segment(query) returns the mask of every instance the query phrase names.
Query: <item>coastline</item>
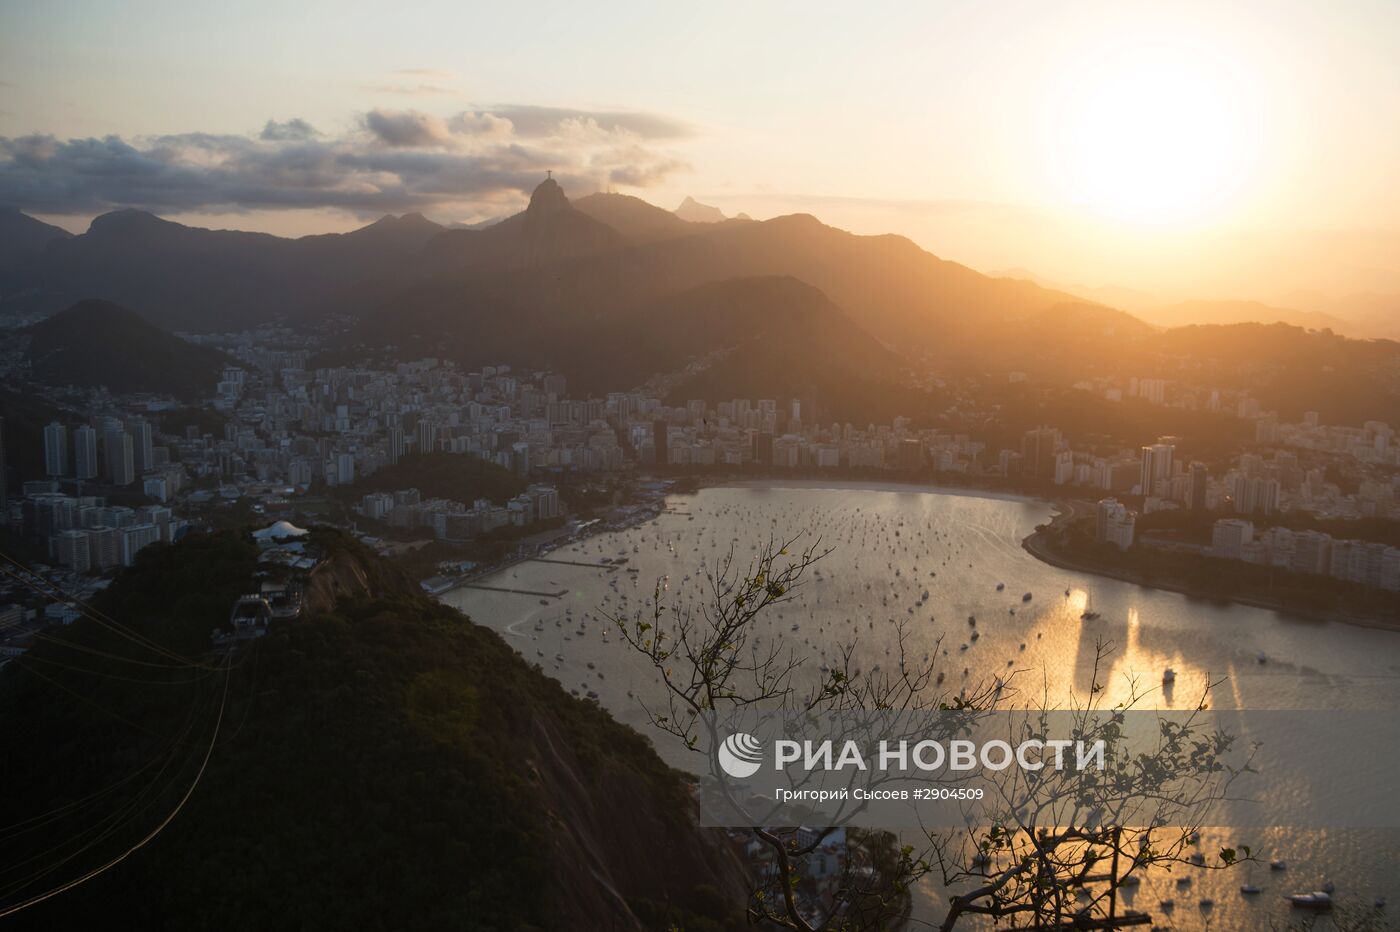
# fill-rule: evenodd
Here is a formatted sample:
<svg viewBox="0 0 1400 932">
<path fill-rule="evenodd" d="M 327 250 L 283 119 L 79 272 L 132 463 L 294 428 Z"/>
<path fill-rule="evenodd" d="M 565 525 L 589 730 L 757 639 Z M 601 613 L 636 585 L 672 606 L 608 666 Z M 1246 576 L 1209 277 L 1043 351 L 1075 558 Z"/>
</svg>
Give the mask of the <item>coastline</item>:
<svg viewBox="0 0 1400 932">
<path fill-rule="evenodd" d="M 951 486 L 916 480 L 862 478 L 766 477 L 748 478 L 736 475 L 694 476 L 683 477 L 690 482 L 683 490 L 666 492 L 658 499 L 635 501 L 629 506 L 636 510 L 621 521 L 593 520 L 582 535 L 564 535 L 541 545 L 531 553 L 518 553 L 501 562 L 476 569 L 454 581 L 451 586 L 429 595 L 438 600 L 463 586 L 508 569 L 524 561 L 543 556 L 571 542 L 645 523 L 667 511 L 666 499 L 676 495 L 687 496 L 707 488 L 827 490 L 846 490 L 947 495 L 1005 501 L 1051 508 L 1051 519 L 1020 541 L 1022 549 L 1041 562 L 1054 567 L 1115 580 L 1213 602 L 1253 607 L 1311 623 L 1336 623 L 1388 631 L 1400 631 L 1400 620 L 1330 609 L 1319 610 L 1300 606 L 1283 598 L 1242 595 L 1222 595 L 1179 581 L 1157 579 L 1147 583 L 1137 572 L 1060 554 L 1049 545 L 1046 531 L 1063 526 L 1081 517 L 1080 506 L 1089 504 L 1071 499 L 1053 499 L 1040 495 L 963 486 Z M 654 478 L 675 480 L 680 477 L 664 476 Z"/>
<path fill-rule="evenodd" d="M 1076 519 L 1075 501 L 1054 502 L 1056 511 L 1050 522 L 1042 526 L 1021 541 L 1022 548 L 1041 562 L 1059 568 L 1134 584 L 1147 588 L 1174 592 L 1193 598 L 1216 602 L 1232 603 L 1275 612 L 1279 614 L 1314 623 L 1336 623 L 1389 631 L 1400 631 L 1400 619 L 1389 619 L 1331 609 L 1319 610 L 1304 608 L 1277 598 L 1232 595 L 1226 596 L 1206 591 L 1182 582 L 1166 581 L 1145 582 L 1137 573 L 1115 567 L 1107 567 L 1091 560 L 1078 559 L 1058 553 L 1048 544 L 1046 531 L 1057 526 L 1062 526 Z"/>
<path fill-rule="evenodd" d="M 1006 492 L 976 487 L 932 484 L 918 480 L 833 479 L 801 478 L 787 480 L 757 479 L 719 479 L 699 483 L 696 488 L 747 488 L 813 490 L 838 490 L 935 494 L 986 499 L 1058 507 L 1059 503 L 1045 497 L 1027 493 Z"/>
<path fill-rule="evenodd" d="M 667 510 L 666 499 L 675 496 L 688 496 L 707 488 L 844 490 L 946 495 L 1007 501 L 1056 508 L 1058 503 L 1042 495 L 986 489 L 976 486 L 954 486 L 930 483 L 920 479 L 878 478 L 827 478 L 806 476 L 789 478 L 760 477 L 746 478 L 738 473 L 699 475 L 693 474 L 639 476 L 637 481 L 665 481 L 675 484 L 685 482 L 685 489 L 667 491 L 658 499 L 638 499 L 629 504 L 636 512 L 623 521 L 613 522 L 595 518 L 580 536 L 563 535 L 528 554 L 517 553 L 497 563 L 477 568 L 456 578 L 445 588 L 429 593 L 432 598 L 440 598 L 479 579 L 501 572 L 528 560 L 545 555 L 566 544 L 589 538 L 598 534 L 621 530 L 652 520 Z"/>
</svg>

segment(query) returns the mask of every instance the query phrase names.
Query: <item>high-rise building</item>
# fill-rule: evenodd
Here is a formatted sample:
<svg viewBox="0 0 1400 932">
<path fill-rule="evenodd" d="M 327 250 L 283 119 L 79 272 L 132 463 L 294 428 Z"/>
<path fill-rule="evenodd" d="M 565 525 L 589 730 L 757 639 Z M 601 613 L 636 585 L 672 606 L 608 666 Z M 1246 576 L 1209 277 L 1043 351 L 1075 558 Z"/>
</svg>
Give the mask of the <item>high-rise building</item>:
<svg viewBox="0 0 1400 932">
<path fill-rule="evenodd" d="M 128 431 L 132 437 L 134 470 L 138 474 L 153 468 L 153 433 L 151 424 L 144 419 L 138 418 L 129 422 Z"/>
<path fill-rule="evenodd" d="M 337 484 L 349 484 L 355 481 L 355 459 L 353 453 L 338 453 L 335 460 L 335 472 Z"/>
<path fill-rule="evenodd" d="M 1058 485 L 1067 484 L 1073 480 L 1075 466 L 1072 451 L 1066 450 L 1056 454 L 1055 472 L 1052 480 Z"/>
<path fill-rule="evenodd" d="M 917 439 L 907 438 L 900 441 L 897 450 L 897 467 L 903 471 L 915 471 L 923 467 L 923 446 Z"/>
<path fill-rule="evenodd" d="M 554 486 L 538 485 L 531 485 L 527 490 L 531 500 L 536 520 L 548 520 L 558 517 L 560 513 L 558 493 Z"/>
<path fill-rule="evenodd" d="M 1244 548 L 1253 541 L 1253 526 L 1251 522 L 1239 519 L 1222 519 L 1213 524 L 1211 551 L 1213 556 L 1229 559 L 1242 559 Z"/>
<path fill-rule="evenodd" d="M 1110 543 L 1122 549 L 1130 548 L 1134 541 L 1136 516 L 1121 503 L 1111 497 L 1098 501 L 1096 508 L 1096 539 L 1102 543 Z"/>
<path fill-rule="evenodd" d="M 1189 471 L 1189 506 L 1191 510 L 1201 511 L 1207 509 L 1208 471 L 1206 465 L 1200 461 L 1195 461 L 1190 464 Z"/>
<path fill-rule="evenodd" d="M 1325 574 L 1329 571 L 1332 539 L 1328 534 L 1314 530 L 1307 530 L 1296 533 L 1293 538 L 1293 550 L 1291 555 L 1289 568 L 1294 572 L 1317 574 Z"/>
<path fill-rule="evenodd" d="M 1279 502 L 1280 484 L 1277 479 L 1264 476 L 1237 476 L 1234 485 L 1234 496 L 1235 512 L 1242 514 L 1273 514 L 1278 508 Z"/>
<path fill-rule="evenodd" d="M 127 486 L 135 481 L 134 456 L 132 438 L 126 431 L 119 428 L 106 430 L 103 440 L 105 463 L 108 483 L 115 486 Z"/>
<path fill-rule="evenodd" d="M 389 463 L 393 464 L 398 462 L 402 457 L 404 453 L 404 436 L 402 428 L 397 426 L 389 428 L 388 433 L 387 453 Z"/>
<path fill-rule="evenodd" d="M 128 526 L 121 529 L 119 533 L 119 554 L 122 565 L 131 566 L 138 552 L 151 544 L 159 542 L 160 538 L 160 531 L 158 525 L 151 523 L 145 523 Z"/>
<path fill-rule="evenodd" d="M 437 432 L 436 425 L 430 420 L 425 418 L 418 422 L 418 453 L 427 453 L 437 451 Z"/>
<path fill-rule="evenodd" d="M 1154 405 L 1161 405 L 1165 403 L 1165 391 L 1167 383 L 1164 379 L 1147 378 L 1137 380 L 1135 395 Z"/>
<path fill-rule="evenodd" d="M 87 573 L 91 567 L 90 551 L 87 531 L 73 529 L 62 532 L 54 536 L 54 543 L 59 564 L 77 573 Z"/>
<path fill-rule="evenodd" d="M 1159 495 L 1158 485 L 1172 476 L 1174 446 L 1169 443 L 1159 442 L 1142 448 L 1142 464 L 1140 478 L 1140 493 L 1145 496 Z"/>
<path fill-rule="evenodd" d="M 1056 429 L 1043 426 L 1026 432 L 1023 436 L 1021 450 L 1023 474 L 1028 477 L 1038 479 L 1052 479 L 1055 473 L 1057 449 L 1060 441 L 1060 432 Z"/>
<path fill-rule="evenodd" d="M 653 425 L 653 444 L 655 452 L 655 461 L 658 466 L 668 465 L 670 461 L 669 452 L 669 424 L 663 420 L 654 420 Z"/>
<path fill-rule="evenodd" d="M 88 530 L 89 561 L 91 567 L 100 570 L 110 569 L 120 565 L 120 530 L 100 524 Z"/>
<path fill-rule="evenodd" d="M 73 433 L 75 476 L 80 480 L 91 480 L 97 478 L 99 471 L 99 465 L 97 443 L 97 431 L 89 425 L 81 425 Z"/>
<path fill-rule="evenodd" d="M 52 478 L 67 475 L 68 471 L 68 429 L 60 423 L 54 422 L 44 428 L 45 473 Z"/>
</svg>

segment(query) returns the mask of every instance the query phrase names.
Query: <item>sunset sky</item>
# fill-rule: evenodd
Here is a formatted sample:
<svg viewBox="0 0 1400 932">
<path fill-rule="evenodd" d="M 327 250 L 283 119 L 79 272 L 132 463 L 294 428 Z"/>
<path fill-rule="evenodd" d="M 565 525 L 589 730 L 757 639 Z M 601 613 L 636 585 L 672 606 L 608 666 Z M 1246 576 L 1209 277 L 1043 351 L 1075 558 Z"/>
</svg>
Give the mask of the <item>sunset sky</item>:
<svg viewBox="0 0 1400 932">
<path fill-rule="evenodd" d="M 1054 283 L 1134 288 L 1157 296 L 1283 300 L 1293 292 L 1400 292 L 1400 2 L 1135 3 L 681 4 L 267 3 L 0 3 L 0 200 L 75 230 L 112 206 L 136 205 L 189 223 L 295 234 L 349 229 L 383 213 L 418 210 L 443 223 L 477 221 L 514 212 L 547 168 L 575 195 L 606 186 L 672 208 L 685 196 L 759 217 L 803 211 L 855 232 L 902 232 L 937 254 L 989 271 L 1023 269 Z"/>
</svg>

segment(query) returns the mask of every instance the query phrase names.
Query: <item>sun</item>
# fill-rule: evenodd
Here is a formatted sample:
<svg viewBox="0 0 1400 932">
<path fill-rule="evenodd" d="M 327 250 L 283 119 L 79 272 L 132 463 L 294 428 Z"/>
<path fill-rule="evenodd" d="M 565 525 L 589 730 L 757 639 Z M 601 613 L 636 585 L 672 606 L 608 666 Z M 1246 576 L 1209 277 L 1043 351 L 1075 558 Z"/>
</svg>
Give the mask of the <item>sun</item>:
<svg viewBox="0 0 1400 932">
<path fill-rule="evenodd" d="M 1251 111 L 1239 69 L 1194 49 L 1163 44 L 1118 48 L 1089 63 L 1064 93 L 1056 124 L 1056 176 L 1073 202 L 1118 220 L 1148 224 L 1165 224 L 1202 218 L 1226 208 L 1247 179 L 1256 155 L 1255 113 Z"/>
</svg>

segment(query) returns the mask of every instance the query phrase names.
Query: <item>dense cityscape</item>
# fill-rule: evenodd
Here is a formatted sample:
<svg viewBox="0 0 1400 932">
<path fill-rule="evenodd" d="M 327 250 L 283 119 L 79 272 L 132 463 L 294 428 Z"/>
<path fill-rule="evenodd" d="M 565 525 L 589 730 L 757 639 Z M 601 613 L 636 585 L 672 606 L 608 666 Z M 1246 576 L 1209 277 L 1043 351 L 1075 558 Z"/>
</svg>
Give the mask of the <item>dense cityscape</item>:
<svg viewBox="0 0 1400 932">
<path fill-rule="evenodd" d="M 287 331 L 262 329 L 246 333 L 188 336 L 192 342 L 219 349 L 238 362 L 220 372 L 215 393 L 194 410 L 171 398 L 72 393 L 28 385 L 22 362 L 2 376 L 91 412 L 86 419 L 55 420 L 19 442 L 43 447 L 43 475 L 22 476 L 3 513 L 13 535 L 34 541 L 46 558 L 33 570 L 68 591 L 87 596 L 151 542 L 173 542 L 235 502 L 258 516 L 317 519 L 326 491 L 362 482 L 405 458 L 432 452 L 479 458 L 532 481 L 526 490 L 505 500 L 452 501 L 409 488 L 368 491 L 340 517 L 450 541 L 470 540 L 503 527 L 531 527 L 560 518 L 568 507 L 552 484 L 559 475 L 719 475 L 764 470 L 800 475 L 882 474 L 907 481 L 1028 489 L 1060 497 L 1101 498 L 1096 506 L 1096 538 L 1123 547 L 1164 545 L 1135 531 L 1139 516 L 1183 510 L 1216 516 L 1207 539 L 1194 546 L 1214 557 L 1326 576 L 1372 588 L 1400 591 L 1400 548 L 1378 541 L 1336 539 L 1324 531 L 1273 525 L 1279 517 L 1305 515 L 1322 521 L 1400 518 L 1400 447 L 1389 424 L 1330 425 L 1311 410 L 1291 424 L 1243 390 L 1137 378 L 1078 383 L 1074 389 L 1120 404 L 1137 399 L 1149 421 L 1154 408 L 1200 409 L 1240 420 L 1240 452 L 1209 464 L 1189 457 L 1190 441 L 1166 435 L 1136 449 L 1083 445 L 1051 425 L 1028 429 L 1017 448 L 994 448 L 974 434 L 915 426 L 908 416 L 886 425 L 823 424 L 803 418 L 804 398 L 742 399 L 669 405 L 640 391 L 571 399 L 564 375 L 492 366 L 469 372 L 445 360 L 424 359 L 384 369 L 361 367 L 308 368 L 315 345 Z M 20 602 L 6 607 L 5 655 L 21 653 L 36 625 L 76 618 L 71 607 Z M 962 405 L 976 407 L 976 395 L 961 387 Z M 177 432 L 162 426 L 192 417 L 199 415 Z"/>
<path fill-rule="evenodd" d="M 0 929 L 576 932 L 1379 931 L 1398 928 L 1400 728 L 1400 5 L 1370 2 L 956 3 L 847 6 L 407 3 L 388 8 L 76 0 L 0 10 Z"/>
</svg>

